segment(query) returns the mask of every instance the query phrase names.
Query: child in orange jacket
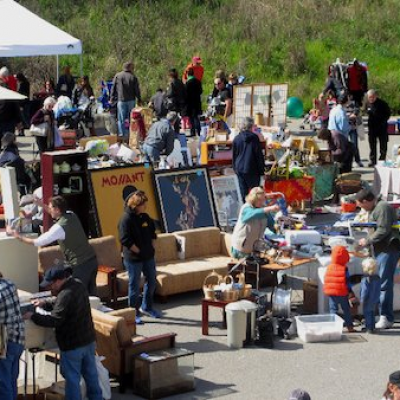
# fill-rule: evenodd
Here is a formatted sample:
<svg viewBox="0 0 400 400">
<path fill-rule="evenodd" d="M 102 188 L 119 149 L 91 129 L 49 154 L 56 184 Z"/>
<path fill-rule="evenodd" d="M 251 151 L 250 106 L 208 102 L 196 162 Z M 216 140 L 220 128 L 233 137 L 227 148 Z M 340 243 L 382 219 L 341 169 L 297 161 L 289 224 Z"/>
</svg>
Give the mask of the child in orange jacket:
<svg viewBox="0 0 400 400">
<path fill-rule="evenodd" d="M 332 263 L 327 267 L 324 283 L 324 291 L 325 295 L 329 296 L 329 308 L 331 314 L 337 314 L 340 305 L 344 314 L 345 325 L 346 325 L 348 332 L 355 332 L 353 325 L 353 321 L 350 308 L 348 297 L 351 290 L 349 282 L 349 273 L 346 265 L 349 261 L 350 257 L 347 249 L 343 246 L 336 246 L 332 249 L 331 260 Z"/>
</svg>

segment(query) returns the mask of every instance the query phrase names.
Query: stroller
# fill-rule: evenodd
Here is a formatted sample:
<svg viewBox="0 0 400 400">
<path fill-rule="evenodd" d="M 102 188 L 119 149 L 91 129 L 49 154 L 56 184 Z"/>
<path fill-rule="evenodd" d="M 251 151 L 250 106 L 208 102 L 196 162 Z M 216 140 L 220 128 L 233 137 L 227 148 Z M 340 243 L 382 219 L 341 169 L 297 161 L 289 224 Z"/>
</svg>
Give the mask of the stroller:
<svg viewBox="0 0 400 400">
<path fill-rule="evenodd" d="M 77 136 L 77 140 L 85 136 L 91 136 L 93 132 L 94 126 L 94 115 L 96 103 L 94 97 L 76 107 L 65 107 L 57 109 L 56 117 L 58 122 L 58 126 L 65 129 L 69 129 L 76 130 Z"/>
</svg>

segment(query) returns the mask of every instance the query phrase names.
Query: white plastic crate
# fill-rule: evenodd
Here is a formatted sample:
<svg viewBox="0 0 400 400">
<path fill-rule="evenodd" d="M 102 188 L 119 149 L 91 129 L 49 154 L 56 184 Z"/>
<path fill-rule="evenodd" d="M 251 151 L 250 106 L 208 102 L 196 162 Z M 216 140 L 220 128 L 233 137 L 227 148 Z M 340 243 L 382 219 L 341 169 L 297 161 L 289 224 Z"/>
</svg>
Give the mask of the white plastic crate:
<svg viewBox="0 0 400 400">
<path fill-rule="evenodd" d="M 296 316 L 297 330 L 298 335 L 303 342 L 316 342 L 337 341 L 341 341 L 344 320 L 335 314 L 322 314 L 318 315 Z"/>
</svg>

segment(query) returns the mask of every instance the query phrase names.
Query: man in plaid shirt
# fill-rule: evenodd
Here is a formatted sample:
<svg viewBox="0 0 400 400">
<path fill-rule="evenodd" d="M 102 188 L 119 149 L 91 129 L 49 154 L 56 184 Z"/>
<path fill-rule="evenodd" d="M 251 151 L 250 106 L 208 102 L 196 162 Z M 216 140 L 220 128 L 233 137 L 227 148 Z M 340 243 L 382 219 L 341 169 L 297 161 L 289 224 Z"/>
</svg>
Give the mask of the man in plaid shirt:
<svg viewBox="0 0 400 400">
<path fill-rule="evenodd" d="M 4 279 L 0 272 L 0 325 L 6 326 L 7 338 L 7 350 L 5 358 L 0 358 L 0 399 L 5 400 L 15 400 L 17 397 L 17 380 L 19 373 L 19 359 L 24 349 L 25 333 L 25 326 L 21 314 L 19 300 L 16 287 L 10 280 Z"/>
</svg>

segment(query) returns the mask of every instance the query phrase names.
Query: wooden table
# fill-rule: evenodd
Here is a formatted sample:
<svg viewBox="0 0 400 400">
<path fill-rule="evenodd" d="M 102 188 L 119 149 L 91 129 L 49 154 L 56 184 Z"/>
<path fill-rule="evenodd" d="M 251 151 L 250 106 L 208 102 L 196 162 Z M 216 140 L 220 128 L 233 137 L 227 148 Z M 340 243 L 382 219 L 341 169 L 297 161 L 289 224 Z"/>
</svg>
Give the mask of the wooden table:
<svg viewBox="0 0 400 400">
<path fill-rule="evenodd" d="M 253 266 L 251 265 L 247 265 L 245 260 L 244 263 L 244 268 L 241 267 L 237 268 L 236 273 L 240 272 L 244 272 L 246 276 L 245 278 L 247 283 L 252 283 L 253 287 L 257 289 L 257 282 L 259 282 L 261 287 L 265 286 L 269 287 L 272 286 L 272 287 L 276 286 L 278 282 L 277 277 L 277 272 L 282 271 L 291 270 L 296 267 L 315 261 L 315 258 L 304 258 L 300 259 L 294 259 L 291 264 L 280 264 L 275 262 L 271 262 L 266 264 L 261 264 L 259 267 L 260 276 L 258 276 L 257 265 L 255 262 Z M 253 276 L 253 280 L 249 279 L 248 282 L 247 274 Z M 254 281 L 255 276 L 255 283 Z"/>
<path fill-rule="evenodd" d="M 306 264 L 315 260 L 315 258 L 303 258 L 301 259 L 294 259 L 292 263 L 290 264 L 285 264 L 273 263 L 262 265 L 261 266 L 262 269 L 265 269 L 273 271 L 279 271 L 291 269 L 298 266 Z"/>
<path fill-rule="evenodd" d="M 230 303 L 231 302 L 220 300 L 216 300 L 202 299 L 202 334 L 204 335 L 208 335 L 209 333 L 208 329 L 209 327 L 209 307 L 214 307 L 221 308 L 223 311 L 223 328 L 226 329 L 226 314 L 225 309 L 226 305 Z"/>
</svg>

